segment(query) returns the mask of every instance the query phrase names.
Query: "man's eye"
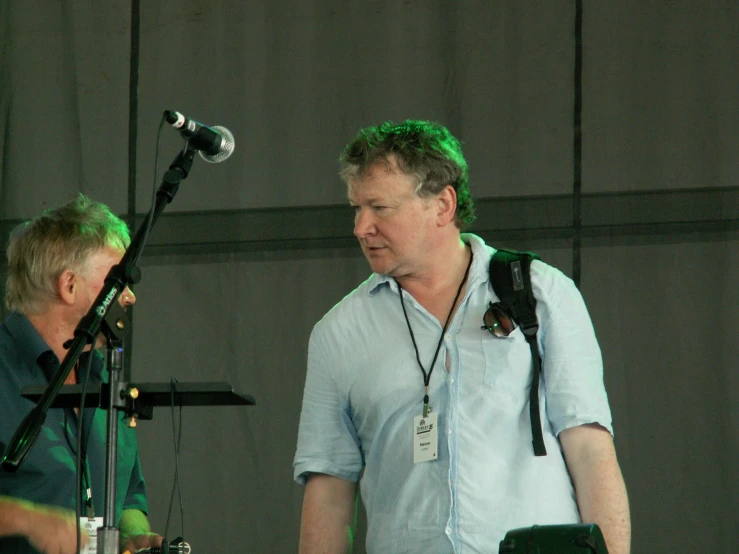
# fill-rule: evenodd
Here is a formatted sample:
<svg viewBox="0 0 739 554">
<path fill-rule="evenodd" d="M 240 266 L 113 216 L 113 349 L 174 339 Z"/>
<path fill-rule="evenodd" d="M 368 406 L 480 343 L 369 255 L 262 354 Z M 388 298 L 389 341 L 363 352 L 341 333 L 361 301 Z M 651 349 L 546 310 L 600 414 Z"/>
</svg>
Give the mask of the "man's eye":
<svg viewBox="0 0 739 554">
<path fill-rule="evenodd" d="M 373 210 L 378 211 L 382 211 L 386 209 L 386 206 L 373 206 Z"/>
</svg>

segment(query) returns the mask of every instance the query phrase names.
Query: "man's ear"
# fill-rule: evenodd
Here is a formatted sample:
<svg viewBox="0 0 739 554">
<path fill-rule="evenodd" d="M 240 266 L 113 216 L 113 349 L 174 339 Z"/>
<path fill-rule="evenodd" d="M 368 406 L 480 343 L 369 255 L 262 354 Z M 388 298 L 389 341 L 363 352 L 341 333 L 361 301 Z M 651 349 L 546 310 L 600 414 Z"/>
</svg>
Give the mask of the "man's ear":
<svg viewBox="0 0 739 554">
<path fill-rule="evenodd" d="M 447 185 L 439 194 L 437 197 L 437 219 L 439 226 L 445 226 L 454 221 L 457 205 L 457 197 L 456 192 L 451 185 Z"/>
<path fill-rule="evenodd" d="M 57 283 L 59 295 L 63 302 L 70 305 L 74 303 L 78 289 L 77 282 L 77 276 L 72 270 L 66 269 L 60 276 Z"/>
</svg>

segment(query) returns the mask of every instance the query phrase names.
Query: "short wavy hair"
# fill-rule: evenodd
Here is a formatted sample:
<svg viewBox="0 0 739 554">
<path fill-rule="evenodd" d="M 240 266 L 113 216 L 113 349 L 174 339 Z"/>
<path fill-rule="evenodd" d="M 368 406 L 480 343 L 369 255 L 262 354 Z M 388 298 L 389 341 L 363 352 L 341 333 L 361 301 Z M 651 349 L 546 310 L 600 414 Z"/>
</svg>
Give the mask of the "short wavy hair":
<svg viewBox="0 0 739 554">
<path fill-rule="evenodd" d="M 394 155 L 400 169 L 416 178 L 418 183 L 416 193 L 423 198 L 438 194 L 448 185 L 453 186 L 457 196 L 455 223 L 460 230 L 466 230 L 475 219 L 473 201 L 468 186 L 468 165 L 463 155 L 461 144 L 446 128 L 437 122 L 421 120 L 407 120 L 399 123 L 389 121 L 362 129 L 346 147 L 340 156 L 340 176 L 347 185 L 365 176 L 371 166 L 377 163 L 388 163 L 388 157 Z"/>
<path fill-rule="evenodd" d="M 56 209 L 49 209 L 39 216 L 16 227 L 11 233 L 6 253 L 8 264 L 5 297 L 5 305 L 8 310 L 28 314 L 42 313 L 52 300 L 59 299 L 58 280 L 62 273 L 68 269 L 79 273 L 84 272 L 88 257 L 97 250 L 107 247 L 123 250 L 130 244 L 130 234 L 126 223 L 118 217 L 105 205 L 80 194 L 76 199 Z"/>
</svg>

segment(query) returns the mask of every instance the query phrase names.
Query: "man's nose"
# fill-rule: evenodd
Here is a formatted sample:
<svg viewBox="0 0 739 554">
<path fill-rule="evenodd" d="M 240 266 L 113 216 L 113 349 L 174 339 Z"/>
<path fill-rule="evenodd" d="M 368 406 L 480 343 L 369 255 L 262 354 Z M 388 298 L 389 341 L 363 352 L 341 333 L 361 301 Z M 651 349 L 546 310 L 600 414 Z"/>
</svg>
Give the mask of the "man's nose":
<svg viewBox="0 0 739 554">
<path fill-rule="evenodd" d="M 126 287 L 123 292 L 119 298 L 119 302 L 123 308 L 134 305 L 136 301 L 136 297 L 134 293 L 129 289 L 131 288 Z"/>
<path fill-rule="evenodd" d="M 355 217 L 354 233 L 357 238 L 361 238 L 370 234 L 373 234 L 375 230 L 374 220 L 372 214 L 369 210 L 358 208 Z"/>
</svg>

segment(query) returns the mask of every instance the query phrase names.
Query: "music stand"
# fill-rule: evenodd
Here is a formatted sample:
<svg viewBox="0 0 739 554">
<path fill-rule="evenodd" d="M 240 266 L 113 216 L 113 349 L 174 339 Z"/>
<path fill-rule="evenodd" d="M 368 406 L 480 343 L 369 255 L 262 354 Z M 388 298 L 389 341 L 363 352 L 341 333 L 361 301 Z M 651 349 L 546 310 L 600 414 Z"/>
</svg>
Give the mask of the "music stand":
<svg viewBox="0 0 739 554">
<path fill-rule="evenodd" d="M 136 390 L 136 397 L 130 399 L 132 406 L 144 410 L 160 406 L 221 406 L 256 405 L 254 396 L 237 393 L 228 382 L 178 382 L 176 383 L 148 383 L 132 384 L 120 383 L 119 389 L 124 397 L 130 397 L 131 391 Z M 51 406 L 55 408 L 73 408 L 80 407 L 83 385 L 63 385 Z M 110 388 L 108 384 L 99 383 L 86 386 L 85 407 L 96 407 L 104 409 L 106 405 Z M 34 402 L 38 401 L 48 385 L 31 385 L 23 388 L 21 392 L 22 396 Z M 141 419 L 152 419 L 145 416 L 146 411 L 132 410 L 138 413 Z"/>
<path fill-rule="evenodd" d="M 117 459 L 117 426 L 111 423 L 117 418 L 110 412 L 115 411 L 123 411 L 129 419 L 129 425 L 134 427 L 137 419 L 152 419 L 154 406 L 222 406 L 255 405 L 255 399 L 250 395 L 243 395 L 235 392 L 230 384 L 226 382 L 145 383 L 134 385 L 115 380 L 116 371 L 112 371 L 110 376 L 113 380 L 113 390 L 117 392 L 111 396 L 111 385 L 107 383 L 88 384 L 84 404 L 85 408 L 93 407 L 108 410 L 108 434 L 106 442 L 105 509 L 104 527 L 99 529 L 98 552 L 117 552 L 118 530 L 112 519 L 115 508 L 115 486 Z M 49 408 L 69 408 L 80 407 L 84 385 L 77 384 L 61 386 L 57 395 Z M 39 401 L 47 389 L 47 385 L 30 385 L 21 389 L 21 396 L 35 402 Z"/>
</svg>

